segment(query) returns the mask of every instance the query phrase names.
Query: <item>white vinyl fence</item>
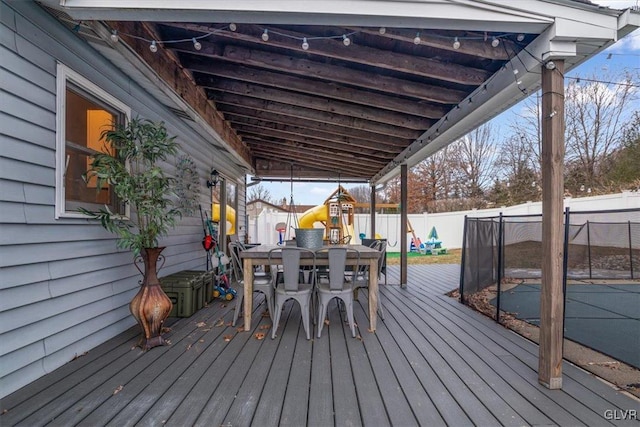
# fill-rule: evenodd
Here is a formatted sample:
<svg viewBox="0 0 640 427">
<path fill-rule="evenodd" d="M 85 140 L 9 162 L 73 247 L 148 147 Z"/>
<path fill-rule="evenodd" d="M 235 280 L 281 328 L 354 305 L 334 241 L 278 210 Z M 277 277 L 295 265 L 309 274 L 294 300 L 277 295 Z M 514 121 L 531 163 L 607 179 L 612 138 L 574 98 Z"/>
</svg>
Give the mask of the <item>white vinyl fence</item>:
<svg viewBox="0 0 640 427">
<path fill-rule="evenodd" d="M 501 213 L 505 215 L 516 215 L 541 214 L 542 202 L 528 202 L 524 204 L 507 207 L 479 210 L 472 210 L 444 213 L 437 213 L 409 214 L 408 218 L 414 230 L 416 236 L 423 242 L 427 240 L 430 230 L 435 227 L 443 247 L 451 249 L 461 248 L 464 222 L 465 216 L 476 217 L 486 217 L 497 216 Z M 640 208 L 640 192 L 628 192 L 599 196 L 565 199 L 565 207 L 569 207 L 571 212 L 601 210 L 611 210 Z M 287 238 L 292 235 L 295 222 L 293 215 L 265 210 L 255 220 L 251 220 L 248 225 L 249 243 L 256 243 L 273 244 L 278 242 L 278 233 L 275 229 L 276 224 L 280 222 L 289 223 L 291 232 L 286 233 Z M 400 252 L 400 214 L 376 214 L 376 233 L 388 240 L 387 252 Z M 354 222 L 355 235 L 351 243 L 360 243 L 359 234 L 363 233 L 368 236 L 370 228 L 370 214 L 356 214 Z M 408 249 L 413 235 L 409 234 L 407 240 Z M 315 227 L 322 227 L 321 223 L 317 223 Z"/>
</svg>

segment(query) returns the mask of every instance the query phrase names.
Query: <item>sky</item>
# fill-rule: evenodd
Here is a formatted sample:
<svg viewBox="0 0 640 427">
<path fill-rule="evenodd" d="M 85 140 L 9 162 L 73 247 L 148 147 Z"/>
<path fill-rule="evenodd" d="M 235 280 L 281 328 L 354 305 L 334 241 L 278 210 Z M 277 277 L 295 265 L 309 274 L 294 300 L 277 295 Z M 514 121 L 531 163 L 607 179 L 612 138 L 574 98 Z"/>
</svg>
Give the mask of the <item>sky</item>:
<svg viewBox="0 0 640 427">
<path fill-rule="evenodd" d="M 596 75 L 614 74 L 626 68 L 640 72 L 640 28 L 604 51 L 567 73 L 567 77 L 581 76 L 586 77 Z M 337 188 L 337 183 L 294 182 L 292 192 L 291 183 L 287 182 L 261 182 L 262 186 L 270 192 L 273 201 L 279 201 L 286 197 L 287 202 L 292 198 L 295 205 L 319 205 Z M 521 103 L 496 117 L 491 123 L 493 128 L 505 129 L 522 107 Z M 595 3 L 617 9 L 623 9 L 634 6 L 640 6 L 640 0 L 591 0 Z M 346 188 L 367 184 L 359 184 L 341 183 Z M 251 187 L 248 187 L 248 195 L 251 191 Z"/>
</svg>

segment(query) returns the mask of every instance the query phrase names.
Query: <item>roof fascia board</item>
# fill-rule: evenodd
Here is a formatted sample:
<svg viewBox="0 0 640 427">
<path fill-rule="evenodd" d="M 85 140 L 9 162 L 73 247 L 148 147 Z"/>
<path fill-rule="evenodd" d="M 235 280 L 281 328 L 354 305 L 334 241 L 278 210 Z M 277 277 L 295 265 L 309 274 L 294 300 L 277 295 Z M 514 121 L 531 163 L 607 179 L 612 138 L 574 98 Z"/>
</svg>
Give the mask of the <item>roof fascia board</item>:
<svg viewBox="0 0 640 427">
<path fill-rule="evenodd" d="M 618 18 L 618 37 L 619 39 L 625 36 L 640 27 L 640 13 L 634 12 L 630 9 L 626 9 Z"/>
<path fill-rule="evenodd" d="M 553 19 L 538 12 L 539 8 L 529 10 L 504 4 L 494 5 L 489 2 L 474 2 L 467 0 L 453 2 L 448 0 L 419 0 L 407 1 L 358 0 L 354 1 L 330 0 L 307 2 L 284 0 L 269 2 L 257 2 L 249 0 L 240 0 L 233 2 L 215 2 L 204 0 L 184 0 L 180 2 L 169 2 L 161 0 L 137 0 L 133 6 L 129 0 L 60 0 L 58 6 L 75 19 L 92 20 L 187 21 L 269 23 L 323 25 L 349 25 L 432 28 L 540 33 Z M 44 0 L 51 3 L 56 0 Z"/>
</svg>

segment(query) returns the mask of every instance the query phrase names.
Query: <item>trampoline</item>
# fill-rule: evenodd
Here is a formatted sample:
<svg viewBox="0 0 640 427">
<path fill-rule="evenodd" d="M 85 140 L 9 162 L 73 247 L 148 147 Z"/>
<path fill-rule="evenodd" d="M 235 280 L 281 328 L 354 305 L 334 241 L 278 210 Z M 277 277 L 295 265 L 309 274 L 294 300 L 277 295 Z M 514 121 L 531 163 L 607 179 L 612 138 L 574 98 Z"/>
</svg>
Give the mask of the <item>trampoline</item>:
<svg viewBox="0 0 640 427">
<path fill-rule="evenodd" d="M 640 282 L 616 282 L 614 283 L 590 283 L 568 284 L 565 309 L 565 337 L 640 369 Z M 540 324 L 540 283 L 523 283 L 502 292 L 500 298 L 500 307 L 502 311 L 511 313 L 517 318 L 536 325 Z M 496 305 L 495 297 L 490 304 Z"/>
</svg>

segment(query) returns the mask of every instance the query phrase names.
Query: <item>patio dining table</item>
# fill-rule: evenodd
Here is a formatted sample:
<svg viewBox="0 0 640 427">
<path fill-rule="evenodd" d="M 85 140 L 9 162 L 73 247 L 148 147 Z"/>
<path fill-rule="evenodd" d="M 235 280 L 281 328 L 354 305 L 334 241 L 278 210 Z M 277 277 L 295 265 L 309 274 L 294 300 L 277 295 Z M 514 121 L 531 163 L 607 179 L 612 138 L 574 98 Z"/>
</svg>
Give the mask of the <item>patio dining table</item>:
<svg viewBox="0 0 640 427">
<path fill-rule="evenodd" d="M 239 256 L 243 259 L 244 281 L 244 331 L 250 331 L 253 297 L 253 276 L 254 266 L 261 265 L 275 265 L 282 264 L 281 253 L 275 252 L 269 261 L 269 252 L 273 249 L 282 247 L 277 245 L 259 245 L 241 252 Z M 332 245 L 332 247 L 347 247 L 358 250 L 360 254 L 359 262 L 361 266 L 368 266 L 369 282 L 369 331 L 373 333 L 376 329 L 378 301 L 378 261 L 381 253 L 377 250 L 363 245 Z M 326 251 L 317 251 L 316 266 L 329 266 L 328 255 Z M 358 261 L 356 252 L 347 252 L 347 265 L 357 265 Z M 301 265 L 312 265 L 314 260 L 309 256 L 302 253 Z"/>
</svg>

